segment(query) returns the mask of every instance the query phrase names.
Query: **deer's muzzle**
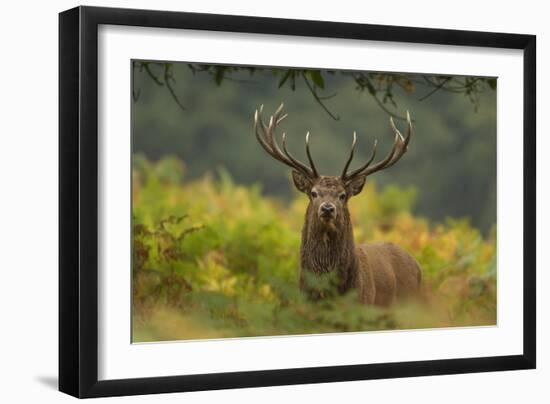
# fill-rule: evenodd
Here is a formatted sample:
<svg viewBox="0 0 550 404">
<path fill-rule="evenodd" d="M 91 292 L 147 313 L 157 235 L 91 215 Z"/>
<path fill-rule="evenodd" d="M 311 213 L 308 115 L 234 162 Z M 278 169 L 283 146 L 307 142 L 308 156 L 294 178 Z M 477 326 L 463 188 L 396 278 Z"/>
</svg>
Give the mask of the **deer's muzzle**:
<svg viewBox="0 0 550 404">
<path fill-rule="evenodd" d="M 331 219 L 335 219 L 336 217 L 336 208 L 333 203 L 329 202 L 325 202 L 320 205 L 319 210 L 319 217 L 326 220 Z"/>
</svg>

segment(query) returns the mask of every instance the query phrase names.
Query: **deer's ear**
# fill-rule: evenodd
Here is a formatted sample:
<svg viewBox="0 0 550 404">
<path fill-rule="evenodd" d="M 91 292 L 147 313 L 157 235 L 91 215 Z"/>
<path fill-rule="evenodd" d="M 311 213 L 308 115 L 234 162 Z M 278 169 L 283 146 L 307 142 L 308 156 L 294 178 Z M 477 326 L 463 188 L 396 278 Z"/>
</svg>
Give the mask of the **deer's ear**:
<svg viewBox="0 0 550 404">
<path fill-rule="evenodd" d="M 301 173 L 297 171 L 293 170 L 292 172 L 292 176 L 295 187 L 300 191 L 304 193 L 308 193 L 313 185 L 312 182 L 309 177 L 308 177 Z"/>
<path fill-rule="evenodd" d="M 349 182 L 346 184 L 347 192 L 352 196 L 359 194 L 362 190 L 365 184 L 366 180 L 366 176 L 365 175 L 361 175 L 354 178 Z"/>
</svg>

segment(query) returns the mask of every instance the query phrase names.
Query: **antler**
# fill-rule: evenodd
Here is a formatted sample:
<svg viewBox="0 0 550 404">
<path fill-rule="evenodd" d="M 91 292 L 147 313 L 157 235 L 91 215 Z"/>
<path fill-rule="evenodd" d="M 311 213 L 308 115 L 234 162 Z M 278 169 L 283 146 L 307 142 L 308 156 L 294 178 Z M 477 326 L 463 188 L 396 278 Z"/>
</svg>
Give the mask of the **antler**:
<svg viewBox="0 0 550 404">
<path fill-rule="evenodd" d="M 283 163 L 309 177 L 316 178 L 319 176 L 310 153 L 309 146 L 309 131 L 306 135 L 305 141 L 306 145 L 306 152 L 310 167 L 299 161 L 291 154 L 287 150 L 285 141 L 286 137 L 285 133 L 282 134 L 282 151 L 275 139 L 275 129 L 280 122 L 287 117 L 287 114 L 281 115 L 284 105 L 282 102 L 274 115 L 270 117 L 269 124 L 267 127 L 262 118 L 263 104 L 259 109 L 255 111 L 254 120 L 254 125 L 256 137 L 258 141 L 267 153 L 277 160 Z"/>
<path fill-rule="evenodd" d="M 392 166 L 394 164 L 404 155 L 407 150 L 412 131 L 412 125 L 409 113 L 407 110 L 407 121 L 408 127 L 406 136 L 404 137 L 396 127 L 391 116 L 390 119 L 390 123 L 393 133 L 395 134 L 394 143 L 391 151 L 386 158 L 369 168 L 376 154 L 377 140 L 375 140 L 371 156 L 367 162 L 362 166 L 348 174 L 347 171 L 352 161 L 356 142 L 356 134 L 354 131 L 352 145 L 350 154 L 343 171 L 341 177 L 344 181 L 348 181 L 359 175 L 367 176 L 373 173 Z"/>
</svg>

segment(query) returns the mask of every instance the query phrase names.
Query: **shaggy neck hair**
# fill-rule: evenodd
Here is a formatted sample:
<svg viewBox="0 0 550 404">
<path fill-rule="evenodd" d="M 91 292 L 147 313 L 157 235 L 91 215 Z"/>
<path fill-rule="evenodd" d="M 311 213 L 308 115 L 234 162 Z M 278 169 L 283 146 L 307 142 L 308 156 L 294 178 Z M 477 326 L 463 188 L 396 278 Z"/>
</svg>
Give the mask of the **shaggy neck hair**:
<svg viewBox="0 0 550 404">
<path fill-rule="evenodd" d="M 302 231 L 301 250 L 300 254 L 302 271 L 307 271 L 316 275 L 322 275 L 337 271 L 339 292 L 344 293 L 352 287 L 354 282 L 357 263 L 354 244 L 352 227 L 348 210 L 344 209 L 334 222 L 329 224 L 324 223 L 318 218 L 316 213 L 310 204 L 306 210 L 305 221 Z"/>
</svg>

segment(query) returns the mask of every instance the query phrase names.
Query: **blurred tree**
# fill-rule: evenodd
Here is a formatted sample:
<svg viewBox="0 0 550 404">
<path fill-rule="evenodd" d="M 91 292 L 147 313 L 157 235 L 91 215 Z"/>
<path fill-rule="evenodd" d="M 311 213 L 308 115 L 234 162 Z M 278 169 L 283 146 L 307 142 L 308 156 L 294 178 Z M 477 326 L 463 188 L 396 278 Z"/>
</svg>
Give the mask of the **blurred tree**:
<svg viewBox="0 0 550 404">
<path fill-rule="evenodd" d="M 324 111 L 334 120 L 339 120 L 340 116 L 328 107 L 326 101 L 338 94 L 330 91 L 326 83 L 325 76 L 330 75 L 342 75 L 353 82 L 357 91 L 361 93 L 365 92 L 370 95 L 384 112 L 399 119 L 405 119 L 395 111 L 390 111 L 387 106 L 397 107 L 394 89 L 398 87 L 411 94 L 421 93 L 419 100 L 423 101 L 439 91 L 466 95 L 476 110 L 479 106 L 480 95 L 487 87 L 495 91 L 497 82 L 496 78 L 440 75 L 418 75 L 399 73 L 391 73 L 290 68 L 269 68 L 250 66 L 233 66 L 186 63 L 187 67 L 195 74 L 202 73 L 208 74 L 219 87 L 224 81 L 235 80 L 234 75 L 244 71 L 249 73 L 251 78 L 258 72 L 269 72 L 277 78 L 277 88 L 287 86 L 295 91 L 297 82 L 302 81 L 306 86 L 313 98 Z M 164 63 L 145 61 L 133 61 L 134 74 L 143 74 L 159 86 L 165 88 L 179 108 L 185 108 L 175 90 L 174 85 L 176 81 L 173 71 L 173 63 Z M 138 102 L 141 90 L 133 80 L 133 100 Z"/>
</svg>

